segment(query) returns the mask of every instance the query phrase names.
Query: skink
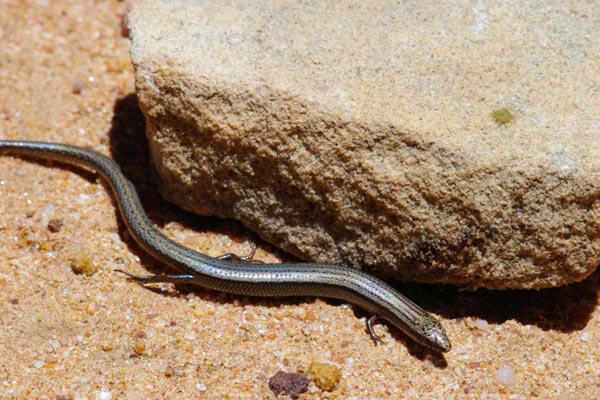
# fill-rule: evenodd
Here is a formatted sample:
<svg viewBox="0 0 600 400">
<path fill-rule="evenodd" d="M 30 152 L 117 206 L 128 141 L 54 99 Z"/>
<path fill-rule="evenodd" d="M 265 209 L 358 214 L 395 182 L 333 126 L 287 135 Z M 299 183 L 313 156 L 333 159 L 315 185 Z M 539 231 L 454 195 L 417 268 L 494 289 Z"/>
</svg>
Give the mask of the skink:
<svg viewBox="0 0 600 400">
<path fill-rule="evenodd" d="M 119 167 L 113 160 L 97 152 L 74 146 L 43 142 L 16 141 L 0 140 L 0 152 L 51 160 L 89 168 L 97 172 L 108 184 L 114 193 L 123 220 L 131 235 L 140 247 L 152 256 L 181 273 L 176 275 L 141 276 L 126 274 L 142 283 L 165 282 L 194 284 L 206 288 L 238 295 L 268 297 L 303 296 L 332 298 L 352 303 L 382 319 L 386 320 L 422 345 L 439 352 L 447 352 L 452 348 L 444 329 L 438 320 L 386 283 L 368 274 L 354 269 L 338 266 L 310 263 L 255 264 L 229 261 L 211 257 L 183 246 L 170 239 L 159 231 L 148 218 L 132 183 L 124 176 Z"/>
</svg>

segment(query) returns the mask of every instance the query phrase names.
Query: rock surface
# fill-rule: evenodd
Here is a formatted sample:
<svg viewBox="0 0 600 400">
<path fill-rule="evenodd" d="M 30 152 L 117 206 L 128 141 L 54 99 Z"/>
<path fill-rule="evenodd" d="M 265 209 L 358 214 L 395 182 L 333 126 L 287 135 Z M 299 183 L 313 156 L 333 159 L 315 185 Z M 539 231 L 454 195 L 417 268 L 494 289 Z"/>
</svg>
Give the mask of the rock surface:
<svg viewBox="0 0 600 400">
<path fill-rule="evenodd" d="M 453 283 L 475 288 L 536 288 L 556 286 L 583 279 L 594 271 L 600 260 L 600 72 L 600 14 L 577 1 L 529 2 L 448 6 L 427 4 L 288 2 L 180 2 L 143 0 L 135 2 L 128 17 L 139 102 L 146 116 L 149 141 L 163 196 L 189 211 L 238 219 L 266 240 L 303 259 L 372 269 L 380 275 L 406 280 Z M 505 107 L 515 118 L 505 123 L 492 115 Z"/>
</svg>

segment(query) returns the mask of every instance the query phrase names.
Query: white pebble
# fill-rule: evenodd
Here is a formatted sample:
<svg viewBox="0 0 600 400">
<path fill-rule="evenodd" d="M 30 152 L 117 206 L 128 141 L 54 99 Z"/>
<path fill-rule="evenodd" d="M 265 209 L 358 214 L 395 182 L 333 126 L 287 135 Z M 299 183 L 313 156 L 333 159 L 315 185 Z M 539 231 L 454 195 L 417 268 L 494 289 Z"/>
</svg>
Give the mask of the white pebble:
<svg viewBox="0 0 600 400">
<path fill-rule="evenodd" d="M 488 328 L 488 322 L 485 320 L 478 319 L 476 323 L 476 327 L 480 330 L 487 330 Z"/>
<path fill-rule="evenodd" d="M 113 397 L 111 392 L 107 391 L 102 391 L 97 393 L 96 394 L 96 399 L 99 400 L 111 400 L 112 398 Z"/>
<path fill-rule="evenodd" d="M 584 342 L 590 341 L 589 340 L 589 333 L 587 332 L 582 332 L 580 335 L 580 340 Z"/>
<path fill-rule="evenodd" d="M 200 383 L 196 385 L 196 389 L 200 391 L 205 391 L 207 390 L 207 386 L 205 384 L 201 383 Z"/>
<path fill-rule="evenodd" d="M 291 312 L 293 316 L 297 318 L 302 319 L 304 318 L 306 314 L 306 310 L 303 308 L 298 307 L 293 309 L 292 310 Z"/>
<path fill-rule="evenodd" d="M 264 325 L 259 325 L 257 331 L 258 329 L 258 333 L 262 335 L 263 334 L 267 333 L 268 331 L 268 327 Z"/>
<path fill-rule="evenodd" d="M 40 368 L 44 367 L 45 363 L 44 361 L 35 361 L 33 364 L 34 367 L 39 369 Z"/>
<path fill-rule="evenodd" d="M 516 379 L 514 371 L 511 366 L 505 366 L 497 370 L 495 374 L 495 378 L 498 383 L 503 386 L 512 386 L 516 383 Z"/>
</svg>

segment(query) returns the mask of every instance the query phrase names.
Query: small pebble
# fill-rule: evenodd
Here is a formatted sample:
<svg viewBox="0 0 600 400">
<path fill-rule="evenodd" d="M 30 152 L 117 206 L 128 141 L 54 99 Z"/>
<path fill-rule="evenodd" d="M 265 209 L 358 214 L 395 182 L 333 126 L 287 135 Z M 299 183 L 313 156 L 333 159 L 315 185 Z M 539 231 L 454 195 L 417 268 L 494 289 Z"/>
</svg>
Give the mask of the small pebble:
<svg viewBox="0 0 600 400">
<path fill-rule="evenodd" d="M 497 370 L 495 374 L 495 378 L 498 383 L 503 386 L 512 386 L 516 384 L 516 379 L 514 371 L 512 367 L 508 366 L 504 366 Z"/>
<path fill-rule="evenodd" d="M 127 25 L 127 15 L 128 14 L 124 13 L 119 16 L 120 20 L 120 26 L 121 36 L 125 38 L 129 37 L 129 29 Z"/>
<path fill-rule="evenodd" d="M 111 400 L 112 398 L 113 397 L 111 392 L 107 391 L 101 391 L 97 393 L 96 394 L 96 399 L 99 400 Z"/>
<path fill-rule="evenodd" d="M 47 252 L 52 250 L 52 245 L 50 243 L 46 242 L 42 242 L 39 247 L 40 251 L 43 251 Z"/>
<path fill-rule="evenodd" d="M 142 342 L 139 341 L 134 344 L 133 349 L 135 353 L 136 354 L 140 356 L 145 354 L 146 350 L 146 345 Z"/>
<path fill-rule="evenodd" d="M 476 322 L 475 326 L 480 330 L 487 330 L 489 325 L 487 321 L 485 320 L 478 319 Z"/>
<path fill-rule="evenodd" d="M 341 377 L 340 370 L 336 367 L 332 365 L 326 363 L 314 362 L 314 360 L 311 364 L 307 373 L 312 376 L 316 386 L 325 391 L 329 391 L 333 390 L 339 381 Z"/>
<path fill-rule="evenodd" d="M 135 332 L 135 337 L 139 339 L 142 339 L 147 338 L 147 334 L 143 331 L 140 330 Z"/>
<path fill-rule="evenodd" d="M 304 317 L 305 321 L 312 321 L 316 320 L 316 315 L 313 310 L 309 310 L 309 311 L 305 313 Z"/>
<path fill-rule="evenodd" d="M 582 332 L 579 337 L 581 341 L 586 342 L 588 342 L 590 337 L 588 332 Z"/>
<path fill-rule="evenodd" d="M 282 393 L 287 395 L 292 399 L 297 399 L 301 393 L 307 392 L 309 380 L 305 375 L 297 373 L 287 373 L 279 370 L 276 374 L 269 379 L 269 389 L 277 396 Z"/>
<path fill-rule="evenodd" d="M 76 274 L 83 274 L 87 276 L 93 276 L 97 271 L 97 267 L 89 258 L 86 254 L 82 253 L 71 259 L 71 267 L 72 271 Z"/>
<path fill-rule="evenodd" d="M 206 385 L 202 383 L 198 383 L 197 385 L 196 383 L 196 389 L 200 391 L 205 391 L 207 390 L 207 386 Z"/>
<path fill-rule="evenodd" d="M 112 351 L 113 349 L 113 344 L 108 342 L 101 344 L 101 349 L 106 352 Z"/>
<path fill-rule="evenodd" d="M 47 227 L 49 230 L 49 231 L 54 233 L 59 232 L 64 223 L 63 220 L 59 219 L 52 219 L 48 221 Z"/>
<path fill-rule="evenodd" d="M 171 366 L 167 366 L 165 369 L 164 373 L 166 377 L 170 377 L 174 375 L 175 373 L 175 371 L 173 367 Z"/>
<path fill-rule="evenodd" d="M 77 79 L 74 79 L 72 82 L 72 89 L 71 89 L 73 94 L 81 94 L 83 90 L 84 84 L 81 80 Z"/>
</svg>

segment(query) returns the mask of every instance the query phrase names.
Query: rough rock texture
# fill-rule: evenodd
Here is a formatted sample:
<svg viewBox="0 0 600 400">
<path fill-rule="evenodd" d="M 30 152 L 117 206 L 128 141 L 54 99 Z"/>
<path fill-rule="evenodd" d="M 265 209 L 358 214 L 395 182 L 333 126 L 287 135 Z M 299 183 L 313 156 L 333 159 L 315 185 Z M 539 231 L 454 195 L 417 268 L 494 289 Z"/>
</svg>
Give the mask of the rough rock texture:
<svg viewBox="0 0 600 400">
<path fill-rule="evenodd" d="M 265 239 L 303 259 L 376 269 L 378 274 L 408 280 L 455 283 L 471 287 L 510 288 L 542 288 L 582 280 L 596 268 L 600 258 L 600 12 L 578 1 L 477 3 L 463 2 L 451 7 L 443 3 L 307 2 L 181 2 L 144 0 L 135 2 L 129 18 L 138 95 L 146 118 L 151 149 L 164 197 L 190 211 L 238 219 Z M 505 107 L 515 118 L 502 124 L 491 114 Z"/>
</svg>

